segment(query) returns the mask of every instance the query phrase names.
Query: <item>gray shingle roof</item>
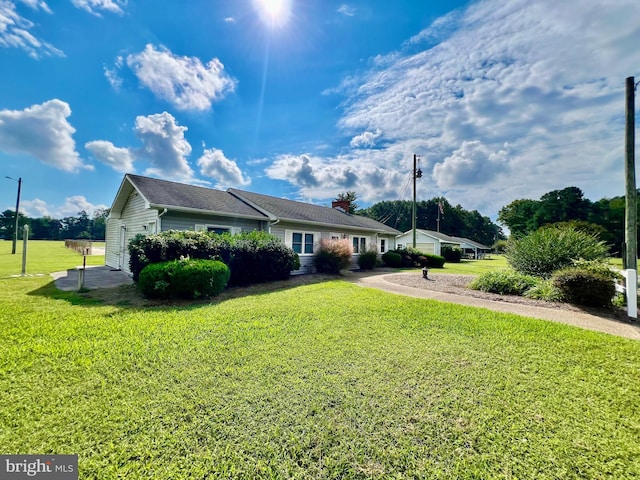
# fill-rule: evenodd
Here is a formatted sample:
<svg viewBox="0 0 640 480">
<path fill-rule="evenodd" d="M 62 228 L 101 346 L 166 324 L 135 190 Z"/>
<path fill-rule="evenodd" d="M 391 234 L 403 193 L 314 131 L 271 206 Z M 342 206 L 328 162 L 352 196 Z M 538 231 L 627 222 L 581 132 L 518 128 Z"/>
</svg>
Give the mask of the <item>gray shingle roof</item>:
<svg viewBox="0 0 640 480">
<path fill-rule="evenodd" d="M 267 216 L 248 205 L 228 192 L 141 176 L 129 174 L 127 176 L 145 199 L 152 205 L 198 210 L 209 212 L 218 212 L 228 215 L 235 215 L 266 220 Z"/>
<path fill-rule="evenodd" d="M 281 220 L 291 220 L 301 222 L 310 222 L 371 230 L 397 235 L 400 231 L 374 220 L 363 216 L 347 214 L 334 208 L 321 206 L 249 192 L 233 189 L 227 191 L 259 206 Z"/>
<path fill-rule="evenodd" d="M 334 225 L 338 227 L 348 227 L 396 235 L 401 232 L 393 228 L 369 218 L 356 215 L 350 215 L 333 208 L 315 205 L 234 189 L 224 191 L 135 175 L 127 173 L 126 177 L 135 186 L 143 197 L 153 206 L 172 207 L 179 209 L 200 210 L 204 213 L 219 214 L 228 216 L 239 215 L 265 220 L 272 218 L 317 224 Z"/>
</svg>

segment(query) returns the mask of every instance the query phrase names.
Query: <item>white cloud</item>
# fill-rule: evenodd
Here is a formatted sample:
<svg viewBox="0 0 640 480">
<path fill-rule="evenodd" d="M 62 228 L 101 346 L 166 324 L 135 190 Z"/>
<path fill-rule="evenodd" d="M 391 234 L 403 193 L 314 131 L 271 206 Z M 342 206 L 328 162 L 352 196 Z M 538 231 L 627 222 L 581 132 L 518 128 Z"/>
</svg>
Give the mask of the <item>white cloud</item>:
<svg viewBox="0 0 640 480">
<path fill-rule="evenodd" d="M 348 16 L 354 16 L 356 12 L 356 9 L 352 6 L 346 5 L 348 4 L 343 4 L 338 8 L 337 12 L 343 15 Z"/>
<path fill-rule="evenodd" d="M 381 130 L 376 128 L 376 132 L 366 131 L 361 134 L 354 136 L 350 142 L 350 146 L 354 148 L 365 147 L 373 147 L 376 141 L 381 135 Z"/>
<path fill-rule="evenodd" d="M 38 198 L 33 199 L 35 200 L 22 200 L 20 204 L 20 212 L 25 215 L 32 218 L 52 217 L 50 208 L 46 202 Z M 13 209 L 15 214 L 15 206 Z"/>
<path fill-rule="evenodd" d="M 457 187 L 469 185 L 485 184 L 489 180 L 493 181 L 501 175 L 508 175 L 509 171 L 507 150 L 502 149 L 497 152 L 491 152 L 480 141 L 464 141 L 460 148 L 455 151 L 441 162 L 435 164 L 433 168 L 433 177 L 437 185 L 444 190 Z"/>
<path fill-rule="evenodd" d="M 406 176 L 405 172 L 381 167 L 385 162 L 382 158 L 385 152 L 375 151 L 365 151 L 369 153 L 367 162 L 357 153 L 348 156 L 326 157 L 319 157 L 308 154 L 296 155 L 283 155 L 277 158 L 266 170 L 267 176 L 274 179 L 285 180 L 298 187 L 302 196 L 306 198 L 325 199 L 331 198 L 347 190 L 355 190 L 363 201 L 373 202 L 383 200 L 396 195 L 398 185 L 402 185 Z"/>
<path fill-rule="evenodd" d="M 227 23 L 236 23 L 236 19 L 233 17 L 227 17 L 223 20 Z"/>
<path fill-rule="evenodd" d="M 194 172 L 189 165 L 187 159 L 191 152 L 191 146 L 184 136 L 187 127 L 179 126 L 173 116 L 167 112 L 146 116 L 137 116 L 135 123 L 134 132 L 141 141 L 144 147 L 135 150 L 136 157 L 141 157 L 151 162 L 153 167 L 146 170 L 146 174 L 157 176 L 177 181 L 192 181 Z"/>
<path fill-rule="evenodd" d="M 0 0 L 0 47 L 11 48 L 18 48 L 24 50 L 30 56 L 36 59 L 46 56 L 64 56 L 63 52 L 52 45 L 44 41 L 39 39 L 31 33 L 34 26 L 32 22 L 17 12 L 15 2 L 4 0 Z M 45 2 L 34 0 L 23 0 L 24 3 L 34 10 L 41 9 L 47 13 L 51 13 L 51 11 Z"/>
<path fill-rule="evenodd" d="M 80 195 L 75 196 L 67 197 L 64 204 L 58 207 L 55 207 L 54 212 L 57 216 L 63 217 L 68 216 L 76 216 L 81 211 L 85 211 L 91 218 L 97 209 L 103 210 L 110 207 L 103 204 L 93 204 L 87 200 L 84 196 Z"/>
<path fill-rule="evenodd" d="M 226 158 L 222 150 L 213 148 L 211 149 L 205 149 L 201 158 L 197 161 L 201 174 L 207 176 L 216 180 L 215 188 L 222 189 L 229 187 L 237 187 L 250 185 L 251 181 L 250 177 L 245 177 L 235 161 Z"/>
<path fill-rule="evenodd" d="M 0 150 L 12 154 L 26 154 L 36 158 L 42 162 L 55 168 L 70 172 L 76 172 L 81 169 L 92 169 L 92 166 L 85 165 L 75 149 L 75 142 L 73 138 L 75 130 L 67 120 L 71 113 L 70 105 L 58 99 L 54 99 L 38 105 L 34 105 L 23 110 L 0 110 Z"/>
<path fill-rule="evenodd" d="M 591 199 L 622 194 L 623 164 L 622 140 L 624 80 L 630 74 L 629 65 L 640 65 L 640 51 L 637 47 L 640 2 L 624 0 L 612 3 L 604 0 L 583 0 L 578 8 L 568 2 L 515 0 L 506 3 L 495 0 L 486 0 L 436 20 L 430 27 L 407 41 L 402 50 L 380 56 L 365 75 L 348 77 L 337 89 L 346 95 L 345 112 L 338 125 L 345 134 L 353 136 L 351 150 L 360 147 L 367 139 L 361 132 L 384 132 L 384 149 L 345 152 L 352 170 L 359 172 L 375 158 L 379 168 L 391 172 L 410 171 L 405 165 L 412 152 L 422 155 L 424 176 L 419 183 L 419 192 L 429 196 L 446 195 L 449 200 L 471 208 L 486 209 L 490 215 L 516 198 L 535 198 L 553 189 L 576 185 Z M 302 179 L 277 170 L 281 176 L 305 189 Z M 321 165 L 307 164 L 316 180 Z M 332 164 L 336 158 L 323 159 Z"/>
<path fill-rule="evenodd" d="M 117 56 L 114 63 L 114 67 L 110 69 L 105 66 L 103 67 L 105 76 L 114 90 L 119 91 L 122 85 L 123 81 L 122 77 L 120 75 L 120 71 L 123 65 L 124 60 L 122 56 Z"/>
<path fill-rule="evenodd" d="M 123 14 L 122 6 L 127 4 L 127 0 L 71 0 L 73 5 L 97 16 L 101 16 L 99 11 L 103 10 L 110 13 Z"/>
<path fill-rule="evenodd" d="M 180 110 L 208 110 L 211 106 L 212 102 L 219 101 L 228 93 L 235 89 L 236 81 L 224 71 L 224 66 L 216 57 L 204 65 L 199 58 L 175 55 L 163 46 L 157 49 L 149 43 L 143 52 L 127 56 L 127 64 L 134 72 L 142 84 L 148 88 L 157 96 L 169 102 Z"/>
<path fill-rule="evenodd" d="M 67 197 L 63 205 L 50 205 L 44 201 L 38 198 L 31 200 L 22 200 L 20 206 L 20 211 L 28 217 L 35 218 L 49 217 L 59 219 L 71 216 L 76 216 L 81 211 L 85 211 L 90 218 L 98 210 L 110 208 L 106 205 L 102 204 L 93 204 L 87 200 L 84 196 L 80 195 Z"/>
<path fill-rule="evenodd" d="M 135 171 L 133 164 L 135 159 L 133 154 L 129 148 L 122 148 L 114 146 L 111 142 L 102 140 L 98 140 L 94 141 L 88 142 L 84 145 L 94 156 L 98 160 L 110 166 L 116 171 L 122 173 L 134 173 Z"/>
</svg>

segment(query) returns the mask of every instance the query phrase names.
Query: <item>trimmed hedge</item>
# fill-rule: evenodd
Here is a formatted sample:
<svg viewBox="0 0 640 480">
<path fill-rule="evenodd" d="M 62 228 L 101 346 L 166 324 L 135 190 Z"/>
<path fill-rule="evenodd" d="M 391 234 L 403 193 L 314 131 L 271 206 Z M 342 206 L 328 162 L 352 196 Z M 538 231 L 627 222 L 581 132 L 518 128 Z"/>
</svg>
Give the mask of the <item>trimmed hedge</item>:
<svg viewBox="0 0 640 480">
<path fill-rule="evenodd" d="M 445 260 L 450 263 L 460 263 L 462 256 L 462 252 L 460 248 L 448 246 L 449 245 L 444 245 L 441 249 L 441 253 Z"/>
<path fill-rule="evenodd" d="M 571 268 L 554 273 L 552 278 L 553 284 L 562 294 L 564 298 L 567 302 L 579 305 L 598 307 L 611 306 L 614 297 L 616 293 L 614 281 L 609 277 L 589 270 L 576 268 Z"/>
<path fill-rule="evenodd" d="M 149 264 L 139 274 L 138 287 L 146 297 L 157 298 L 169 298 L 173 297 L 191 299 L 214 296 L 220 293 L 225 287 L 230 277 L 230 271 L 227 265 L 217 260 L 188 259 Z"/>
<path fill-rule="evenodd" d="M 400 268 L 402 265 L 402 256 L 394 251 L 386 251 L 382 256 L 382 260 L 386 266 L 393 268 Z"/>
<path fill-rule="evenodd" d="M 367 250 L 359 255 L 357 261 L 360 269 L 365 270 L 373 270 L 376 266 L 378 258 L 376 250 Z"/>
<path fill-rule="evenodd" d="M 186 258 L 195 259 L 218 259 L 229 266 L 231 273 L 228 285 L 240 285 L 288 279 L 292 270 L 300 268 L 299 256 L 278 238 L 265 232 L 254 231 L 236 235 L 189 231 L 167 231 L 161 233 L 147 236 L 139 235 L 130 241 L 129 246 L 130 259 L 129 263 L 133 278 L 137 282 L 141 271 L 150 264 Z"/>
</svg>

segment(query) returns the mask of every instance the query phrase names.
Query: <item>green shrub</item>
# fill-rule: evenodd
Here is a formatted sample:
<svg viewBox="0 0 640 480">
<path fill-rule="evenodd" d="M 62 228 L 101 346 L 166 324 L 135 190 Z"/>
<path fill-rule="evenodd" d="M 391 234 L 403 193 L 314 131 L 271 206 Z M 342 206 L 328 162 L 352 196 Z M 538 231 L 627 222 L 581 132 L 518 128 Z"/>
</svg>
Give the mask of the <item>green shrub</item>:
<svg viewBox="0 0 640 480">
<path fill-rule="evenodd" d="M 382 256 L 382 260 L 386 266 L 393 268 L 400 268 L 402 265 L 402 256 L 398 253 L 394 251 L 386 251 Z"/>
<path fill-rule="evenodd" d="M 231 268 L 230 285 L 243 285 L 289 278 L 291 271 L 300 268 L 299 256 L 278 238 L 265 232 L 253 231 L 236 235 L 189 231 L 167 231 L 161 233 L 147 236 L 137 235 L 129 244 L 130 259 L 129 263 L 133 278 L 137 283 L 140 272 L 149 264 L 186 258 L 197 259 L 220 259 Z"/>
<path fill-rule="evenodd" d="M 593 260 L 604 257 L 608 250 L 605 244 L 592 234 L 566 226 L 564 227 L 552 227 L 542 228 L 522 238 L 511 243 L 507 249 L 506 256 L 509 263 L 516 271 L 526 274 L 547 278 L 555 271 L 571 266 L 578 259 Z"/>
<path fill-rule="evenodd" d="M 528 298 L 542 300 L 550 302 L 563 302 L 564 298 L 562 292 L 556 287 L 551 279 L 539 279 L 538 283 L 525 292 L 523 296 Z"/>
<path fill-rule="evenodd" d="M 445 261 L 451 263 L 460 263 L 462 256 L 462 252 L 460 248 L 447 245 L 443 245 L 441 249 L 442 257 L 444 257 Z"/>
<path fill-rule="evenodd" d="M 230 271 L 226 264 L 216 260 L 186 259 L 149 264 L 139 274 L 138 286 L 144 295 L 151 298 L 169 298 L 173 297 L 190 299 L 204 297 L 214 296 L 221 292 L 226 286 L 230 276 Z"/>
<path fill-rule="evenodd" d="M 536 286 L 539 280 L 533 276 L 527 275 L 511 270 L 501 270 L 497 271 L 487 272 L 479 276 L 470 283 L 469 287 L 473 289 L 504 295 L 522 295 L 530 289 Z"/>
<path fill-rule="evenodd" d="M 169 262 L 162 262 L 160 263 L 153 263 L 144 267 L 140 273 L 137 283 L 138 287 L 145 297 L 152 298 L 169 298 L 170 294 L 170 280 L 172 267 Z"/>
<path fill-rule="evenodd" d="M 368 250 L 364 252 L 359 255 L 357 260 L 359 268 L 363 270 L 370 270 L 374 269 L 377 263 L 378 258 L 377 251 L 372 249 L 373 250 Z"/>
<path fill-rule="evenodd" d="M 576 268 L 569 268 L 555 273 L 552 278 L 554 286 L 560 291 L 567 302 L 579 305 L 598 307 L 608 306 L 612 306 L 612 300 L 616 293 L 614 281 L 610 278 L 588 270 Z"/>
<path fill-rule="evenodd" d="M 314 266 L 319 273 L 337 274 L 342 270 L 346 268 L 351 264 L 352 246 L 348 239 L 340 240 L 334 240 L 322 239 L 314 256 Z"/>
<path fill-rule="evenodd" d="M 425 266 L 429 268 L 443 268 L 443 267 L 445 263 L 445 258 L 442 256 L 437 255 L 433 254 L 427 254 L 423 256 L 427 259 L 426 265 L 422 265 L 420 266 Z"/>
</svg>

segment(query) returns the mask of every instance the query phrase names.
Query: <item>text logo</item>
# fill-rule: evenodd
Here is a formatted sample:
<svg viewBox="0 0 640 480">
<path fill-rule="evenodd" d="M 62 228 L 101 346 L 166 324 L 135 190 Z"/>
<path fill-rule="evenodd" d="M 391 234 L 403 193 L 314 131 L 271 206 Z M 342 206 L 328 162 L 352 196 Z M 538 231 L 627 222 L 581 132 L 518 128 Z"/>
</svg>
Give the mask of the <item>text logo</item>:
<svg viewBox="0 0 640 480">
<path fill-rule="evenodd" d="M 0 455 L 0 478 L 8 480 L 34 479 L 51 480 L 78 480 L 78 455 Z"/>
</svg>

